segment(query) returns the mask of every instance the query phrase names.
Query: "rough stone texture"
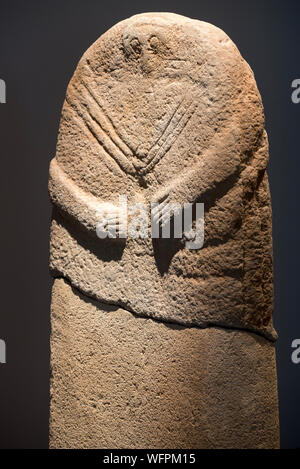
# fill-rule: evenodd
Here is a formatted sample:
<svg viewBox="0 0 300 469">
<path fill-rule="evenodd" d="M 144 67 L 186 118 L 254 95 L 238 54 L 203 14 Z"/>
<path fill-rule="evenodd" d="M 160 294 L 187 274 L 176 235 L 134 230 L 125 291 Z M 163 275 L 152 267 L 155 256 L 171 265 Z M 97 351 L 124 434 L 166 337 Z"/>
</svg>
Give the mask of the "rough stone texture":
<svg viewBox="0 0 300 469">
<path fill-rule="evenodd" d="M 230 329 L 186 327 L 139 317 L 121 308 L 101 305 L 96 301 L 87 298 L 69 285 L 64 279 L 56 279 L 53 290 L 51 351 L 52 357 L 51 411 L 50 444 L 54 448 L 278 448 L 279 435 L 278 430 L 277 391 L 274 343 L 254 333 Z"/>
<path fill-rule="evenodd" d="M 251 70 L 227 35 L 210 24 L 167 13 L 152 13 L 135 16 L 116 25 L 97 40 L 83 56 L 69 84 L 62 112 L 56 156 L 51 162 L 49 188 L 54 207 L 52 224 L 50 265 L 54 277 L 63 277 L 86 296 L 85 300 L 61 280 L 57 280 L 52 302 L 52 372 L 51 447 L 155 446 L 160 447 L 272 447 L 278 444 L 277 400 L 273 342 L 277 337 L 272 322 L 273 299 L 271 209 L 266 167 L 268 160 L 268 145 L 261 99 Z M 100 240 L 96 235 L 99 206 L 104 202 L 117 206 L 119 195 L 127 195 L 129 204 L 158 202 L 163 209 L 165 202 L 205 203 L 205 243 L 201 250 L 187 250 L 184 239 L 127 239 Z"/>
<path fill-rule="evenodd" d="M 149 14 L 136 16 L 113 27 L 91 46 L 81 60 L 69 85 L 62 113 L 56 156 L 51 165 L 50 192 L 54 203 L 69 216 L 64 218 L 55 213 L 52 227 L 51 266 L 55 273 L 67 278 L 82 291 L 104 302 L 119 305 L 141 315 L 186 324 L 231 326 L 262 332 L 266 337 L 276 338 L 272 323 L 272 263 L 271 218 L 268 183 L 265 171 L 268 159 L 268 147 L 261 101 L 252 72 L 230 39 L 219 29 L 209 24 L 170 14 Z M 97 207 L 102 201 L 118 204 L 119 194 L 127 194 L 128 203 L 166 201 L 182 203 L 200 201 L 205 204 L 205 244 L 203 249 L 194 251 L 185 248 L 181 240 L 128 239 L 121 244 L 100 242 L 95 233 Z"/>
</svg>

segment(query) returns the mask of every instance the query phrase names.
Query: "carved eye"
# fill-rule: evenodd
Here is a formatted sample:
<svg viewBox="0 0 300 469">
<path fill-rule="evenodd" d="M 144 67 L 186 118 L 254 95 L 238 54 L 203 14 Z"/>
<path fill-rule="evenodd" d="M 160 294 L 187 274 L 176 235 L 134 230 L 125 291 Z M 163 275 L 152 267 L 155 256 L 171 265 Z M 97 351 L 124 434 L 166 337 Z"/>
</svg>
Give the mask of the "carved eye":
<svg viewBox="0 0 300 469">
<path fill-rule="evenodd" d="M 142 48 L 141 44 L 137 38 L 135 38 L 130 41 L 130 45 L 132 50 L 135 54 L 140 55 L 141 53 Z"/>
<path fill-rule="evenodd" d="M 149 41 L 150 47 L 154 50 L 156 50 L 158 48 L 160 40 L 159 42 L 159 40 L 156 36 L 152 36 Z"/>
</svg>

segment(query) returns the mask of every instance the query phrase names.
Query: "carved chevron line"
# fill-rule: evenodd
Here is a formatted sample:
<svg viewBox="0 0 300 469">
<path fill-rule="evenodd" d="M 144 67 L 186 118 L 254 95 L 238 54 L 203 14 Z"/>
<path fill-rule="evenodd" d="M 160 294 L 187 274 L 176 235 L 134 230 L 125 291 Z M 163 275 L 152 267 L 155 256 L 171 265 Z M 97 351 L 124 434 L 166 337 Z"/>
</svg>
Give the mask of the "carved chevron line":
<svg viewBox="0 0 300 469">
<path fill-rule="evenodd" d="M 147 174 L 163 157 L 169 151 L 173 144 L 180 135 L 196 110 L 197 106 L 195 89 L 192 89 L 186 94 L 177 106 L 168 120 L 160 136 L 151 147 L 146 158 L 144 167 L 139 168 L 138 172 L 142 175 Z M 103 133 L 110 139 L 111 143 L 119 152 L 118 156 L 112 147 L 108 152 L 112 158 L 116 160 L 121 168 L 127 173 L 133 175 L 138 174 L 130 159 L 136 157 L 134 150 L 129 145 L 121 136 L 120 132 L 112 120 L 104 106 L 87 83 L 81 82 L 88 95 L 97 106 L 90 104 L 89 98 L 86 98 L 89 107 L 88 111 L 92 119 L 96 122 Z M 93 73 L 90 64 L 86 63 L 87 68 Z"/>
<path fill-rule="evenodd" d="M 87 90 L 93 97 L 96 102 L 101 110 L 102 110 L 103 114 L 109 122 L 123 148 L 123 150 L 126 155 L 129 150 L 129 154 L 128 156 L 134 155 L 135 154 L 134 150 L 127 141 L 125 141 L 117 127 L 114 123 L 112 119 L 102 103 L 101 102 L 98 95 L 97 97 L 94 92 L 92 92 L 91 88 L 84 82 L 82 82 L 83 85 Z M 92 74 L 94 74 L 94 73 L 89 63 L 87 61 L 86 65 Z"/>
<path fill-rule="evenodd" d="M 97 120 L 91 113 L 87 106 L 84 106 L 77 102 L 70 102 L 66 96 L 66 101 L 68 105 L 77 115 L 80 119 L 80 122 L 85 125 L 85 126 L 97 141 L 106 156 L 113 160 L 124 173 L 133 175 L 134 171 L 134 167 L 128 159 L 119 149 L 113 142 L 107 134 L 102 128 Z"/>
<path fill-rule="evenodd" d="M 172 129 L 168 131 L 167 136 L 163 139 L 163 143 L 151 157 L 148 161 L 147 166 L 142 170 L 144 174 L 145 173 L 152 169 L 165 155 L 170 149 L 174 143 L 180 135 L 193 115 L 198 105 L 192 100 L 188 106 L 183 114 L 179 118 L 178 113 L 180 112 L 176 112 L 171 120 L 172 124 L 175 119 L 175 125 L 167 124 Z"/>
<path fill-rule="evenodd" d="M 157 139 L 154 144 L 153 144 L 149 150 L 148 154 L 150 155 L 154 150 L 157 145 L 159 145 L 160 139 L 161 141 L 167 132 L 167 136 L 168 134 L 168 129 L 171 124 L 174 117 L 179 109 L 182 105 L 185 99 L 185 96 L 179 103 L 178 105 L 173 112 L 168 120 L 162 133 Z"/>
<path fill-rule="evenodd" d="M 116 125 L 113 122 L 103 105 L 100 101 L 95 95 L 90 88 L 86 83 L 82 82 L 82 84 L 95 103 L 98 105 L 98 108 L 101 113 L 101 118 L 97 119 L 99 121 L 99 125 L 103 128 L 117 147 L 123 152 L 124 156 L 131 157 L 133 156 L 133 151 L 121 136 L 117 129 Z"/>
<path fill-rule="evenodd" d="M 135 170 L 128 156 L 133 156 L 131 150 L 120 137 L 111 121 L 105 114 L 99 102 L 94 96 L 84 83 L 81 83 L 87 92 L 84 96 L 86 102 L 79 102 L 79 105 L 87 109 L 88 114 L 99 127 L 100 131 L 103 135 L 111 148 L 111 156 L 118 161 L 118 162 L 128 174 L 134 174 Z"/>
</svg>

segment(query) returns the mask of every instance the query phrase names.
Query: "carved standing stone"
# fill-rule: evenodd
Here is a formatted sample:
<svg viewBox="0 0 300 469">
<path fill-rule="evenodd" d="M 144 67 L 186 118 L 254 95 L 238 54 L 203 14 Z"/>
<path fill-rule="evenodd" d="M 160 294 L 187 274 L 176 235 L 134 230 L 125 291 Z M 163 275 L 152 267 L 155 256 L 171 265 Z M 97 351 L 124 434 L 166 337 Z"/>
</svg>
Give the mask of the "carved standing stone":
<svg viewBox="0 0 300 469">
<path fill-rule="evenodd" d="M 251 70 L 229 38 L 219 29 L 206 23 L 167 13 L 152 13 L 135 16 L 114 26 L 89 48 L 80 61 L 68 88 L 61 118 L 56 157 L 51 161 L 49 189 L 54 206 L 51 233 L 51 268 L 55 279 L 52 300 L 51 365 L 51 447 L 210 448 L 278 447 L 277 391 L 274 346 L 276 335 L 272 322 L 273 298 L 271 211 L 267 174 L 268 145 L 261 99 Z M 157 203 L 163 214 L 167 203 L 204 203 L 205 237 L 203 249 L 187 249 L 186 237 L 165 239 L 139 238 L 98 239 L 96 230 L 101 204 L 111 207 L 112 224 L 123 221 L 113 214 L 121 194 L 127 197 L 128 205 Z"/>
</svg>

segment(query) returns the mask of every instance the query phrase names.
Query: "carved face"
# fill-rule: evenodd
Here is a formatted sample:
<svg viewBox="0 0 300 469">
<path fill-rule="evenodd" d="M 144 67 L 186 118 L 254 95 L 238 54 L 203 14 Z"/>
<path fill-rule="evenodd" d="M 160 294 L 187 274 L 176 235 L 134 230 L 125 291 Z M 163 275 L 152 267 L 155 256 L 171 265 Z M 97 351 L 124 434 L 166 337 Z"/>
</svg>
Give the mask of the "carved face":
<svg viewBox="0 0 300 469">
<path fill-rule="evenodd" d="M 139 24 L 128 26 L 123 33 L 123 44 L 125 53 L 128 59 L 139 63 L 144 73 L 150 73 L 160 68 L 162 60 L 172 53 L 170 49 L 170 45 L 167 45 L 167 35 L 164 27 L 157 24 L 153 25 L 145 23 L 147 24 Z"/>
</svg>

